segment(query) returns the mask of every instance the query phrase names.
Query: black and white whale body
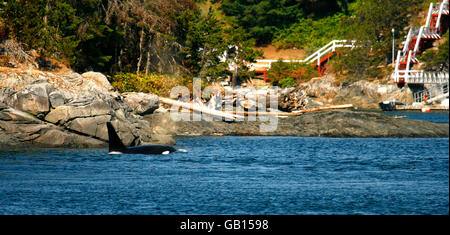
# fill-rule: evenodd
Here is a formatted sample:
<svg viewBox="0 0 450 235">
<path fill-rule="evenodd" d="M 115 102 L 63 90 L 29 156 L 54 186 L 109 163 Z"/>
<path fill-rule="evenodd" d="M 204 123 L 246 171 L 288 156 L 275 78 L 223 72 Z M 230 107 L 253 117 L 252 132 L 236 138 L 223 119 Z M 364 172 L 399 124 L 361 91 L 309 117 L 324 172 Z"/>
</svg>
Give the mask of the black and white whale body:
<svg viewBox="0 0 450 235">
<path fill-rule="evenodd" d="M 126 147 L 122 142 L 116 132 L 114 128 L 110 122 L 107 122 L 108 135 L 109 139 L 109 154 L 168 154 L 177 150 L 171 146 L 163 145 L 147 145 L 131 147 Z"/>
</svg>

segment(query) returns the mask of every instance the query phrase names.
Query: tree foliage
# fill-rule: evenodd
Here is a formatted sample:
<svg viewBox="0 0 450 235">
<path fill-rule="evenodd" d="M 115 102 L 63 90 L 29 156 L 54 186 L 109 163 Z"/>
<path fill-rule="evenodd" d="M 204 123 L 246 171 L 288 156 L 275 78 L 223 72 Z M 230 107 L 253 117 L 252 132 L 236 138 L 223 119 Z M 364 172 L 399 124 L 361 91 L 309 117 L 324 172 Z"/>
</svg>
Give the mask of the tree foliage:
<svg viewBox="0 0 450 235">
<path fill-rule="evenodd" d="M 274 36 L 273 43 L 277 48 L 291 48 L 293 47 L 301 49 L 315 50 L 325 45 L 334 39 L 345 39 L 345 35 L 348 27 L 342 23 L 348 16 L 342 13 L 336 13 L 336 14 L 315 20 L 311 18 L 302 18 L 288 28 L 276 32 Z"/>
<path fill-rule="evenodd" d="M 80 41 L 73 32 L 76 31 L 77 27 L 81 20 L 76 14 L 76 10 L 71 7 L 71 5 L 64 1 L 40 0 L 33 1 L 17 0 L 10 0 L 2 5 L 1 16 L 5 21 L 4 25 L 6 26 L 12 37 L 27 45 L 28 49 L 39 49 L 39 52 L 56 57 L 64 56 L 73 62 L 76 58 L 73 58 L 76 49 Z"/>
<path fill-rule="evenodd" d="M 131 0 L 38 0 L 34 1 L 16 0 L 9 0 L 2 6 L 0 17 L 4 24 L 8 26 L 10 33 L 9 37 L 26 44 L 31 49 L 36 49 L 47 55 L 61 60 L 68 59 L 71 66 L 78 71 L 93 70 L 114 74 L 120 72 L 141 74 L 162 73 L 177 74 L 181 73 L 191 76 L 211 77 L 216 78 L 226 73 L 229 63 L 234 62 L 242 65 L 244 60 L 253 60 L 256 54 L 252 51 L 253 41 L 248 39 L 244 31 L 235 24 L 231 24 L 217 18 L 212 10 L 206 16 L 202 15 L 193 0 L 157 0 L 153 1 Z M 233 61 L 226 58 L 222 60 L 224 53 L 232 54 L 236 47 L 238 51 Z"/>
<path fill-rule="evenodd" d="M 272 64 L 271 67 L 267 74 L 267 75 L 271 82 L 275 86 L 280 86 L 284 87 L 289 86 L 293 86 L 294 84 L 298 84 L 309 81 L 311 78 L 320 76 L 315 67 L 309 64 L 297 63 L 287 63 L 280 60 Z"/>
<path fill-rule="evenodd" d="M 253 62 L 256 57 L 259 53 L 252 49 L 255 43 L 254 40 L 248 39 L 248 35 L 242 29 L 232 22 L 225 22 L 218 19 L 211 8 L 210 8 L 206 16 L 202 18 L 199 12 L 193 13 L 196 15 L 190 17 L 195 20 L 190 21 L 187 27 L 186 40 L 182 52 L 184 58 L 184 63 L 193 75 L 197 77 L 212 79 L 225 76 L 230 75 L 228 69 L 231 64 L 238 66 L 241 71 L 247 71 L 246 62 Z"/>
<path fill-rule="evenodd" d="M 447 31 L 445 35 L 443 37 L 443 43 L 438 46 L 438 50 L 429 49 L 419 56 L 419 60 L 424 63 L 424 69 L 426 70 L 439 71 L 444 71 L 448 72 L 449 66 L 449 31 Z"/>
<path fill-rule="evenodd" d="M 398 40 L 406 35 L 404 28 L 409 25 L 410 12 L 417 12 L 417 5 L 423 6 L 424 0 L 335 0 L 331 1 L 303 0 L 156 0 L 149 1 L 137 0 L 6 0 L 0 7 L 1 33 L 5 27 L 9 33 L 8 37 L 25 44 L 28 49 L 35 49 L 43 56 L 59 59 L 78 71 L 94 70 L 110 74 L 108 75 L 134 73 L 138 76 L 153 74 L 182 74 L 183 78 L 201 77 L 211 81 L 224 76 L 241 77 L 252 76 L 245 64 L 254 60 L 261 52 L 253 50 L 255 44 L 273 43 L 278 47 L 295 47 L 310 50 L 317 49 L 333 39 L 356 40 L 356 47 L 344 53 L 335 62 L 334 67 L 336 72 L 358 79 L 380 75 L 380 66 L 390 63 L 391 53 L 392 27 L 396 33 L 396 47 L 403 40 Z M 271 71 L 277 82 L 283 79 L 283 84 L 291 84 L 309 76 L 299 75 L 309 73 L 307 68 L 286 68 L 280 65 L 288 73 Z M 445 61 L 445 53 L 426 52 L 422 57 L 431 64 L 438 64 L 431 58 L 440 58 Z M 230 65 L 238 69 L 229 71 Z M 207 6 L 215 6 L 207 11 Z"/>
<path fill-rule="evenodd" d="M 132 91 L 141 92 L 153 93 L 157 95 L 169 96 L 172 88 L 180 84 L 180 81 L 175 77 L 171 75 L 162 75 L 153 73 L 149 74 L 122 73 L 118 73 L 110 78 L 111 84 L 121 92 L 134 92 Z"/>
<path fill-rule="evenodd" d="M 355 40 L 355 48 L 344 53 L 342 55 L 335 64 L 335 68 L 340 75 L 344 73 L 351 79 L 363 79 L 369 77 L 376 77 L 383 76 L 381 66 L 391 63 L 392 53 L 392 42 L 393 36 L 391 30 L 395 29 L 396 45 L 396 49 L 402 40 L 397 40 L 404 37 L 406 33 L 403 29 L 409 25 L 410 15 L 408 9 L 415 6 L 420 0 L 368 0 L 364 1 L 360 0 L 355 3 L 354 7 L 354 14 L 346 19 L 344 23 L 348 28 L 345 38 L 348 40 Z"/>
<path fill-rule="evenodd" d="M 320 1 L 314 0 L 262 0 L 258 1 L 238 0 L 223 0 L 221 9 L 228 16 L 235 17 L 240 26 L 242 26 L 250 35 L 256 39 L 258 44 L 263 44 L 270 43 L 274 35 L 278 30 L 288 28 L 288 27 L 302 18 L 320 18 L 329 15 L 346 8 L 347 0 Z"/>
</svg>

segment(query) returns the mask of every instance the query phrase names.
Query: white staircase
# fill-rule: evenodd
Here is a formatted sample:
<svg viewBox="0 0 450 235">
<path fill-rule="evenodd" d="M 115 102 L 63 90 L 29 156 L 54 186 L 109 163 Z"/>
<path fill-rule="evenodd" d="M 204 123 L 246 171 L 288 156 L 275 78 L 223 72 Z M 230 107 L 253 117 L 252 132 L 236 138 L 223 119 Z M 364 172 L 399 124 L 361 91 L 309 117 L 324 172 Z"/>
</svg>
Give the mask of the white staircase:
<svg viewBox="0 0 450 235">
<path fill-rule="evenodd" d="M 422 40 L 435 40 L 440 39 L 443 32 L 443 26 L 442 24 L 443 16 L 449 16 L 449 0 L 445 0 L 441 3 L 434 4 L 430 3 L 426 22 L 424 26 L 418 27 L 411 26 L 403 46 L 403 50 L 398 51 L 395 63 L 395 69 L 391 76 L 396 84 L 404 84 L 409 83 L 411 84 L 448 83 L 449 79 L 449 73 L 420 71 L 416 70 L 410 70 L 412 64 L 419 62 L 416 56 L 423 51 L 422 44 L 423 44 Z"/>
<path fill-rule="evenodd" d="M 309 56 L 305 59 L 301 60 L 281 60 L 282 62 L 289 63 L 308 63 L 306 64 L 316 63 L 316 67 L 317 65 L 320 73 L 320 67 L 322 63 L 335 53 L 337 48 L 353 48 L 355 41 L 343 40 L 333 40 Z M 261 71 L 270 69 L 272 63 L 280 61 L 279 60 L 259 59 L 255 63 L 251 63 L 249 66 L 251 71 Z"/>
<path fill-rule="evenodd" d="M 404 42 L 403 50 L 399 50 L 395 62 L 395 69 L 391 76 L 396 84 L 404 84 L 408 83 L 415 84 L 440 84 L 449 82 L 449 73 L 421 71 L 417 70 L 410 70 L 412 65 L 419 62 L 416 56 L 422 52 L 422 48 L 423 40 L 436 40 L 441 38 L 441 33 L 443 32 L 442 17 L 449 15 L 449 0 L 445 0 L 441 3 L 435 4 L 431 3 L 428 12 L 426 24 L 420 27 L 411 27 Z M 301 60 L 281 60 L 286 63 L 305 63 L 310 64 L 314 63 L 318 67 L 319 73 L 323 74 L 323 70 L 320 66 L 335 53 L 337 48 L 351 48 L 355 47 L 355 41 L 345 40 L 333 40 L 309 56 L 305 59 Z M 248 64 L 250 71 L 263 72 L 266 81 L 266 72 L 271 68 L 271 64 L 280 60 L 257 59 L 255 63 Z"/>
</svg>

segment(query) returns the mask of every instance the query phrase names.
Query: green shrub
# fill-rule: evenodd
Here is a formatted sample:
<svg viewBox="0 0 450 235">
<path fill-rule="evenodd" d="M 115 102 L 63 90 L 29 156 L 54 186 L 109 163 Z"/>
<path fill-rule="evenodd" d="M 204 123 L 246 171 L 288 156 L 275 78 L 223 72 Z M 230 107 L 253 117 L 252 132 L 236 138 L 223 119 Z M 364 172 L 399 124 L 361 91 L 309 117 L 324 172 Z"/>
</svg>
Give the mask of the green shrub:
<svg viewBox="0 0 450 235">
<path fill-rule="evenodd" d="M 288 87 L 293 87 L 297 85 L 298 84 L 294 81 L 293 77 L 289 76 L 289 77 L 284 78 L 280 80 L 279 80 L 278 84 L 283 88 Z"/>
<path fill-rule="evenodd" d="M 294 82 L 297 84 L 309 81 L 311 78 L 320 76 L 318 72 L 314 66 L 309 64 L 297 63 L 285 63 L 280 60 L 274 63 L 272 63 L 271 67 L 267 73 L 268 77 L 274 86 L 295 86 Z"/>
<path fill-rule="evenodd" d="M 440 71 L 441 70 L 446 66 L 448 70 L 449 60 L 449 33 L 447 30 L 447 32 L 443 37 L 444 42 L 440 45 L 439 44 L 438 50 L 434 50 L 430 49 L 425 51 L 421 56 L 418 56 L 418 59 L 425 64 L 425 70 L 436 70 Z"/>
<path fill-rule="evenodd" d="M 348 30 L 346 25 L 342 23 L 347 16 L 341 13 L 337 13 L 337 14 L 327 17 L 319 19 L 303 18 L 289 27 L 290 28 L 283 29 L 277 32 L 274 37 L 273 43 L 278 48 L 289 48 L 294 47 L 302 49 L 314 50 L 324 46 L 332 40 L 344 38 L 345 31 Z"/>
<path fill-rule="evenodd" d="M 153 74 L 143 75 L 139 75 L 132 73 L 118 73 L 113 76 L 109 78 L 111 85 L 120 91 L 118 92 L 144 92 L 148 93 L 150 92 L 162 96 L 168 96 L 171 89 L 179 84 L 180 80 L 173 76 Z"/>
</svg>

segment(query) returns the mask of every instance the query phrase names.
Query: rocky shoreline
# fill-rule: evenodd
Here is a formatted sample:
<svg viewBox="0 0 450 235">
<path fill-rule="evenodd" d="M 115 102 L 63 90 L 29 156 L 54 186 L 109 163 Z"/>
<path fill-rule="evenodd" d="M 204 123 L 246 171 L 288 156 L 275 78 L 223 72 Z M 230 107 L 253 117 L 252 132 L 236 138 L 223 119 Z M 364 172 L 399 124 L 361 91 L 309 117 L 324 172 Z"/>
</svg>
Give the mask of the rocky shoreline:
<svg viewBox="0 0 450 235">
<path fill-rule="evenodd" d="M 174 137 L 204 135 L 212 136 L 229 135 L 245 136 L 254 135 L 350 137 L 449 137 L 448 124 L 443 124 L 404 119 L 397 119 L 379 113 L 344 110 L 320 111 L 277 119 L 275 131 L 261 132 L 260 127 L 265 121 L 242 121 L 231 123 L 219 121 L 173 121 L 168 112 L 161 112 L 159 99 L 156 95 L 132 92 L 121 94 L 116 92 L 103 74 L 92 72 L 80 74 L 72 72 L 57 74 L 39 71 L 27 72 L 4 72 L 0 73 L 0 149 L 36 147 L 55 148 L 100 148 L 107 147 L 108 136 L 105 122 L 112 122 L 125 145 L 131 146 L 149 144 L 176 144 Z M 347 102 L 341 95 L 349 96 L 353 93 L 363 95 L 364 91 L 362 84 L 346 87 L 341 94 L 335 92 L 339 88 L 322 85 L 332 80 L 326 79 L 322 81 L 312 81 L 302 87 L 311 101 L 308 105 L 320 105 L 319 97 L 326 97 L 322 94 L 331 88 L 336 95 L 335 100 L 329 98 L 330 102 L 342 101 Z M 365 92 L 369 93 L 378 89 L 367 87 Z"/>
<path fill-rule="evenodd" d="M 245 121 L 228 123 L 220 121 L 180 121 L 176 122 L 172 121 L 169 114 L 165 113 L 152 114 L 144 118 L 153 124 L 153 129 L 157 129 L 169 136 L 287 136 L 320 137 L 336 137 L 340 138 L 355 137 L 367 138 L 370 137 L 378 138 L 387 137 L 399 138 L 420 137 L 424 138 L 443 137 L 449 137 L 449 123 L 434 123 L 425 121 L 406 119 L 397 119 L 380 113 L 359 111 L 343 110 L 331 110 L 307 113 L 297 116 L 293 116 L 282 118 L 278 118 L 276 131 L 262 132 L 260 128 L 263 123 L 268 124 L 268 121 Z"/>
<path fill-rule="evenodd" d="M 131 93 L 121 94 L 115 91 L 104 75 L 100 73 L 90 72 L 80 74 L 72 72 L 61 74 L 56 74 L 39 71 L 20 73 L 16 72 L 0 73 L 0 134 L 0 148 L 35 146 L 33 147 L 67 147 L 71 148 L 90 147 L 107 147 L 108 136 L 105 122 L 112 122 L 124 144 L 130 146 L 147 144 L 152 143 L 152 131 L 148 122 L 144 120 L 141 114 L 150 113 L 159 106 L 159 100 L 157 96 L 150 94 Z"/>
</svg>

